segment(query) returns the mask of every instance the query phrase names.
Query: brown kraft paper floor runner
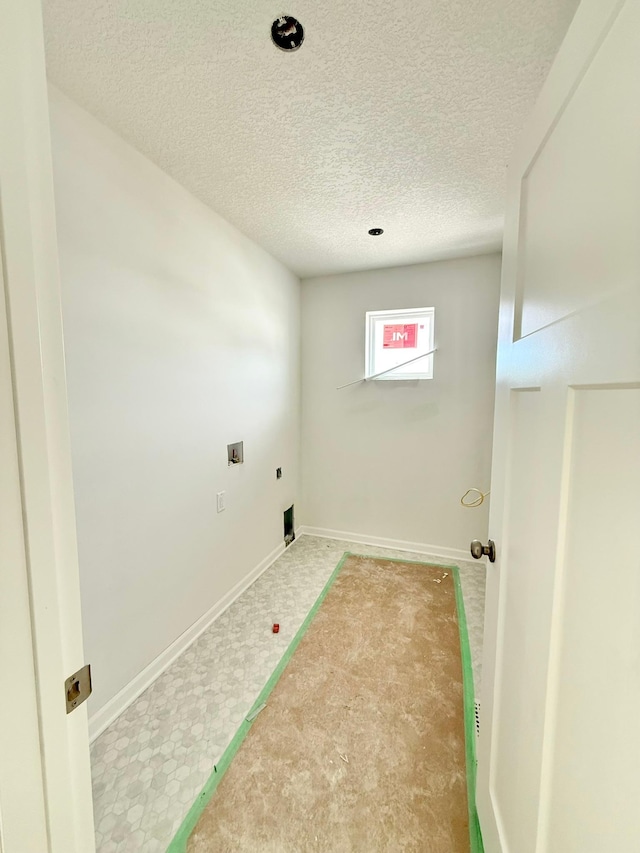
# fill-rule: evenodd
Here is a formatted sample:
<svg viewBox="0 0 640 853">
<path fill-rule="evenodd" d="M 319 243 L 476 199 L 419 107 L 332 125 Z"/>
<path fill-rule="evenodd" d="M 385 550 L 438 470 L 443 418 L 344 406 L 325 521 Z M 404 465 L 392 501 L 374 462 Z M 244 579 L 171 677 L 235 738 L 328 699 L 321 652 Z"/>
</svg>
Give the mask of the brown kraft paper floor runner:
<svg viewBox="0 0 640 853">
<path fill-rule="evenodd" d="M 187 844 L 188 853 L 248 852 L 291 853 L 302 851 L 420 851 L 424 853 L 469 853 L 462 668 L 454 583 L 451 572 L 440 567 L 350 555 L 345 561 L 296 650 L 196 824 Z"/>
</svg>

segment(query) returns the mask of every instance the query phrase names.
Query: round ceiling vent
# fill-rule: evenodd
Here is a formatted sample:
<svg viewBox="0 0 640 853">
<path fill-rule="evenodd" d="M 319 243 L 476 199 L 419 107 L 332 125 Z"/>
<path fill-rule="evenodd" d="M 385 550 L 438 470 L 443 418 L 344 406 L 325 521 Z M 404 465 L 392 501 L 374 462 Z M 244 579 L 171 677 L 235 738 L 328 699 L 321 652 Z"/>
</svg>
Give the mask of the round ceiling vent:
<svg viewBox="0 0 640 853">
<path fill-rule="evenodd" d="M 282 50 L 291 52 L 297 50 L 301 45 L 304 39 L 304 31 L 302 25 L 293 17 L 283 15 L 274 21 L 271 28 L 271 34 L 272 40 L 277 47 Z"/>
<path fill-rule="evenodd" d="M 368 232 L 369 235 L 374 236 L 378 236 L 383 234 L 384 232 L 382 228 L 371 228 Z"/>
</svg>

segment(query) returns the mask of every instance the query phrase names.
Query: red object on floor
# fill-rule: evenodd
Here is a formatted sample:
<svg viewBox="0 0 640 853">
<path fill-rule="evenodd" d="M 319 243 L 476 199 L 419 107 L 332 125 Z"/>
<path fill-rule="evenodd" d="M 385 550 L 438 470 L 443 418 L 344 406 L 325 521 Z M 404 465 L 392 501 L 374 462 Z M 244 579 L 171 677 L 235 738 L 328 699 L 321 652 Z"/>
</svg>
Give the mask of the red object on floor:
<svg viewBox="0 0 640 853">
<path fill-rule="evenodd" d="M 272 629 L 273 633 L 275 634 L 279 632 L 279 623 L 274 623 Z"/>
</svg>

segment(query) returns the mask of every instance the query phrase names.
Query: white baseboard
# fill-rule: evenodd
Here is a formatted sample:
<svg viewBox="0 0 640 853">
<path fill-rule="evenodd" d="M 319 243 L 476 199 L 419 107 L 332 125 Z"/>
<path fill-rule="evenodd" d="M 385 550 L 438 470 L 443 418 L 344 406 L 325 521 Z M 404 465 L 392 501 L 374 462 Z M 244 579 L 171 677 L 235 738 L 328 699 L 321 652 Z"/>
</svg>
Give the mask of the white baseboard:
<svg viewBox="0 0 640 853">
<path fill-rule="evenodd" d="M 100 709 L 89 718 L 89 737 L 91 743 L 146 689 L 262 574 L 266 571 L 286 549 L 283 543 L 278 546 L 215 604 Z"/>
<path fill-rule="evenodd" d="M 94 714 L 89 717 L 89 736 L 91 743 L 130 705 L 262 574 L 285 552 L 285 546 L 283 542 L 278 546 L 240 581 L 124 687 Z M 439 546 L 371 536 L 330 529 L 301 526 L 296 531 L 296 537 L 307 535 L 340 540 L 404 551 L 421 553 L 447 560 L 469 560 L 470 556 L 466 551 Z"/>
<path fill-rule="evenodd" d="M 337 530 L 313 527 L 302 525 L 299 533 L 326 538 L 349 541 L 361 544 L 387 548 L 402 551 L 407 551 L 425 554 L 443 559 L 456 561 L 460 560 L 469 561 L 471 557 L 470 553 L 465 550 L 436 545 L 378 537 Z"/>
</svg>

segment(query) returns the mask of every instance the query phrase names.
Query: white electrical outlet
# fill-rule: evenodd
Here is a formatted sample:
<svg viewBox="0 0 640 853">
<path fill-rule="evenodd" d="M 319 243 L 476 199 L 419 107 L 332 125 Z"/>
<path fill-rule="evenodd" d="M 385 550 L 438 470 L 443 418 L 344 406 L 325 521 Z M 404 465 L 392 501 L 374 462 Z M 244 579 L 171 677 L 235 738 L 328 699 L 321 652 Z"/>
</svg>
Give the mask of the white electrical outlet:
<svg viewBox="0 0 640 853">
<path fill-rule="evenodd" d="M 217 493 L 216 497 L 217 499 L 217 512 L 220 513 L 226 509 L 226 495 L 225 490 L 221 492 Z"/>
</svg>

